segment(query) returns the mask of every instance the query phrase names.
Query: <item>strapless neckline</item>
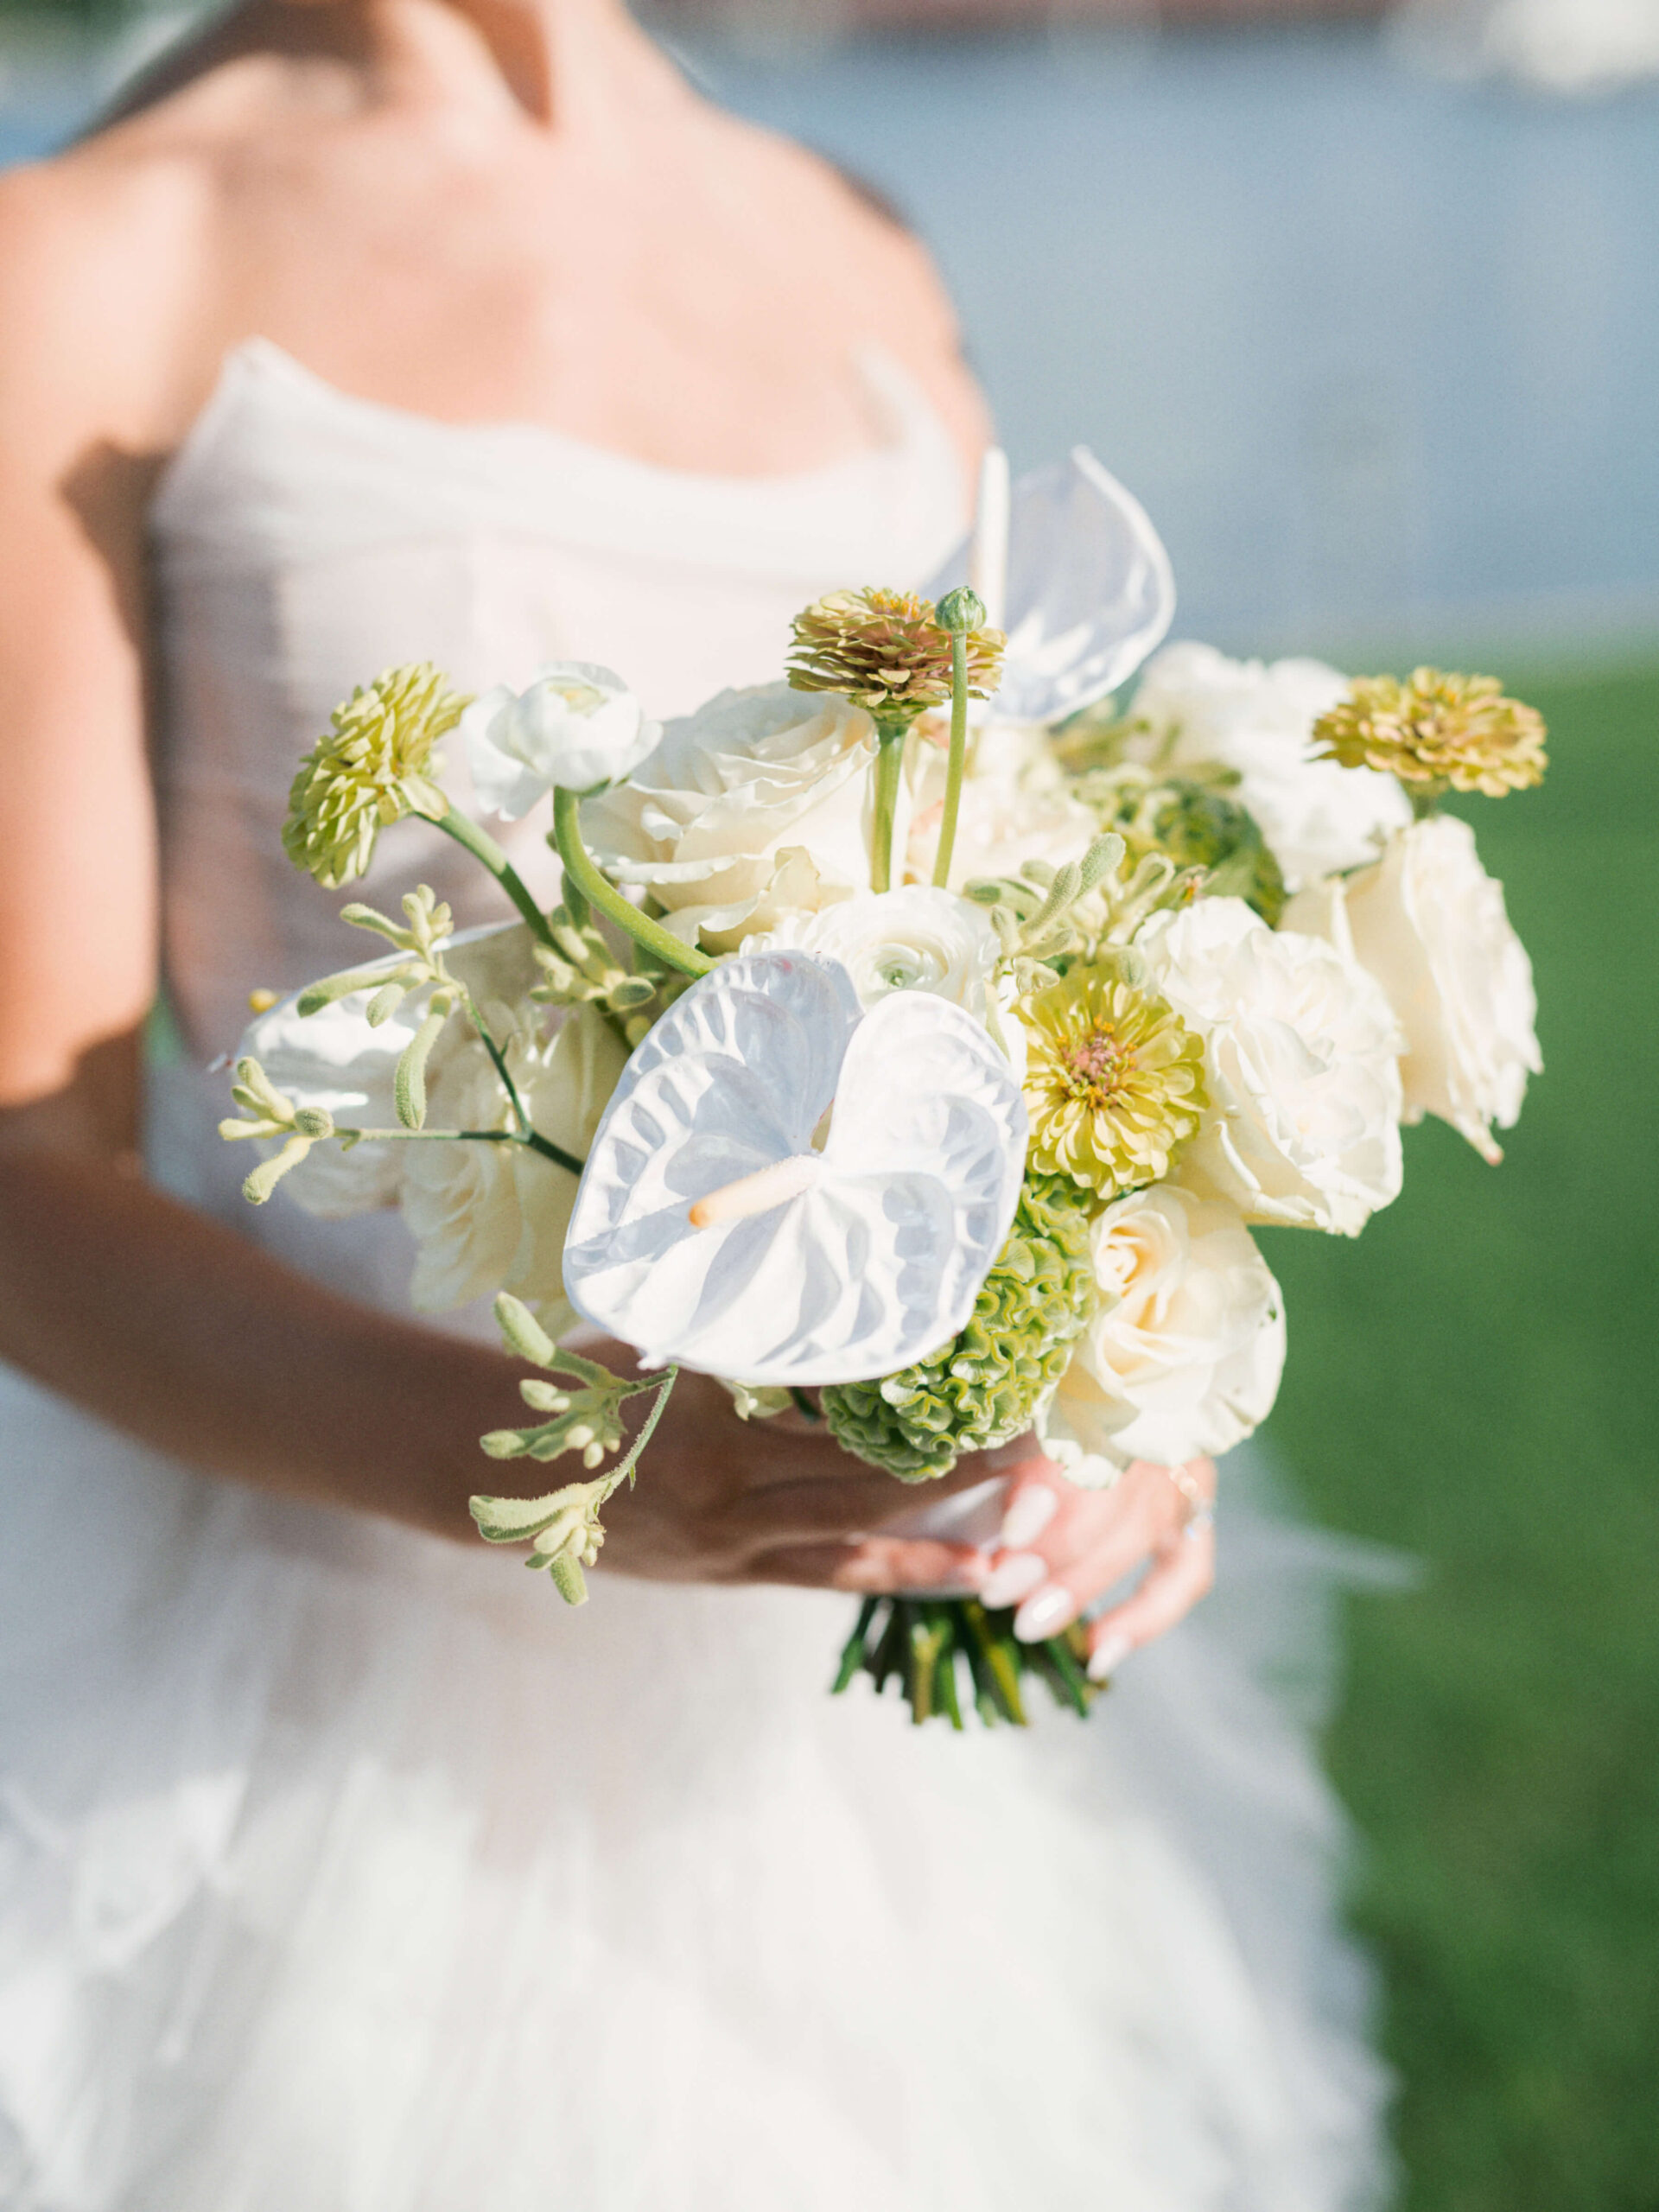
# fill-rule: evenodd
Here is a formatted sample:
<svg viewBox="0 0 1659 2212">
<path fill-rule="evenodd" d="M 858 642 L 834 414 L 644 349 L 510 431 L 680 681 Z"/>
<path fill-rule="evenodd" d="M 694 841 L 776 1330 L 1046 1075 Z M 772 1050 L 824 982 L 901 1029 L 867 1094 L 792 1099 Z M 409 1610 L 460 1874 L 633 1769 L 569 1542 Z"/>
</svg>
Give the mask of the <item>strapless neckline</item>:
<svg viewBox="0 0 1659 2212">
<path fill-rule="evenodd" d="M 213 391 L 160 473 L 151 511 L 163 519 L 218 439 L 226 421 L 250 404 L 282 403 L 380 440 L 402 438 L 410 448 L 462 454 L 468 448 L 523 466 L 531 455 L 584 477 L 608 474 L 620 482 L 679 498 L 702 493 L 723 505 L 796 501 L 868 473 L 907 465 L 918 448 L 936 448 L 947 435 L 937 410 L 915 378 L 887 349 L 871 342 L 852 357 L 875 413 L 886 416 L 890 435 L 874 445 L 808 469 L 744 475 L 682 468 L 652 461 L 530 419 L 447 419 L 353 392 L 303 363 L 274 340 L 257 334 L 236 344 L 224 356 Z"/>
</svg>

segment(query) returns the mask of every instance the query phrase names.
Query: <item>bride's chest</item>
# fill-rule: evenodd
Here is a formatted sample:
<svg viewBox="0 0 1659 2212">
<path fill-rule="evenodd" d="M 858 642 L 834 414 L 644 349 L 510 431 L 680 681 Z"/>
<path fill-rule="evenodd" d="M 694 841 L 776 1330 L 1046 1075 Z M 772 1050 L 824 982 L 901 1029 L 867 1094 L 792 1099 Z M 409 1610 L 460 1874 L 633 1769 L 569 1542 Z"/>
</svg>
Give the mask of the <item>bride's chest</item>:
<svg viewBox="0 0 1659 2212">
<path fill-rule="evenodd" d="M 665 468 L 742 478 L 817 469 L 868 449 L 879 435 L 856 365 L 858 351 L 901 314 L 853 233 L 757 204 L 754 177 L 723 192 L 719 177 L 684 180 L 645 161 L 607 179 L 552 163 L 496 174 L 417 163 L 370 190 L 349 164 L 336 163 L 238 200 L 232 219 L 239 327 L 225 331 L 226 344 L 257 331 L 345 390 L 446 423 L 531 423 Z"/>
</svg>

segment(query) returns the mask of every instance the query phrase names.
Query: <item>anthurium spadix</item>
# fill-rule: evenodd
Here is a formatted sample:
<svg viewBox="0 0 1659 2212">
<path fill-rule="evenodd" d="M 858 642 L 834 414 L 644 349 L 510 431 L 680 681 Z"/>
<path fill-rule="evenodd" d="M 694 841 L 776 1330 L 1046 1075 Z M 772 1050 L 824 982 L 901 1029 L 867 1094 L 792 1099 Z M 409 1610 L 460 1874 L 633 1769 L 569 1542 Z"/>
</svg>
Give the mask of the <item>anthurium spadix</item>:
<svg viewBox="0 0 1659 2212">
<path fill-rule="evenodd" d="M 1027 1140 L 1026 1110 L 1010 1065 L 974 1016 L 931 993 L 897 992 L 865 1014 L 841 964 L 791 951 L 748 955 L 721 965 L 675 1002 L 634 1053 L 600 1127 L 581 1184 L 563 1259 L 567 1295 L 584 1316 L 635 1345 L 649 1365 L 672 1362 L 765 1386 L 869 1380 L 905 1367 L 959 1332 L 1008 1233 L 1021 1184 Z"/>
<path fill-rule="evenodd" d="M 1007 549 L 980 545 L 976 568 L 996 575 L 1005 598 L 990 616 L 1007 633 L 1001 681 L 989 711 L 997 719 L 1050 724 L 1082 709 L 1119 688 L 1162 639 L 1173 619 L 1176 596 L 1167 552 L 1142 506 L 1084 446 L 1076 447 L 1067 459 L 1019 478 L 1008 503 Z M 933 599 L 969 581 L 972 545 L 967 540 L 925 588 Z M 1001 500 L 994 516 L 982 516 L 984 527 L 1001 531 Z"/>
</svg>

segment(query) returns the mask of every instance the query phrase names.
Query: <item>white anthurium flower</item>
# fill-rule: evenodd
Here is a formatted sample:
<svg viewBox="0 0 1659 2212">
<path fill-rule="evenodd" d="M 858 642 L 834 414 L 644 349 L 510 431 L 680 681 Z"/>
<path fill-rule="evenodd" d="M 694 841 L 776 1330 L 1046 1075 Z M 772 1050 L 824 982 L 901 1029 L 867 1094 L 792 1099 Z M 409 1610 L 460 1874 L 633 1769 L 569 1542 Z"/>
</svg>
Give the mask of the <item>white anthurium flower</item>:
<svg viewBox="0 0 1659 2212">
<path fill-rule="evenodd" d="M 1174 1179 L 1200 1194 L 1231 1202 L 1247 1219 L 1357 1235 L 1372 1212 L 1397 1197 L 1402 1179 L 1398 1028 L 1382 988 L 1355 962 L 1324 939 L 1267 926 L 1241 899 L 1210 897 L 1179 912 L 1156 914 L 1135 940 L 1147 959 L 1151 985 L 1205 1040 L 1210 1112 L 1181 1156 Z"/>
<path fill-rule="evenodd" d="M 303 1017 L 297 1012 L 298 994 L 290 994 L 251 1020 L 234 1056 L 257 1059 L 274 1085 L 301 1106 L 324 1109 L 343 1126 L 394 1128 L 399 1126 L 393 1092 L 396 1067 L 424 1016 L 430 993 L 417 989 L 379 1027 L 371 1027 L 365 1016 L 376 988 L 372 984 Z M 317 1143 L 283 1181 L 283 1192 L 315 1217 L 339 1219 L 397 1204 L 409 1153 L 439 1148 L 404 1144 L 359 1144 L 346 1151 L 335 1142 Z M 466 984 L 476 1001 L 518 1001 L 538 979 L 529 930 L 518 922 L 458 931 L 443 950 L 449 972 Z M 429 1087 L 439 1079 L 448 1061 L 473 1033 L 458 1014 L 440 1036 L 428 1063 Z M 361 967 L 364 974 L 391 973 L 404 957 L 395 954 Z"/>
<path fill-rule="evenodd" d="M 1350 681 L 1339 671 L 1312 659 L 1237 661 L 1205 645 L 1183 642 L 1166 648 L 1145 666 L 1130 714 L 1139 729 L 1128 747 L 1132 756 L 1175 770 L 1214 763 L 1240 774 L 1236 797 L 1255 820 L 1292 892 L 1327 874 L 1373 861 L 1384 839 L 1411 821 L 1411 806 L 1395 778 L 1370 768 L 1350 768 L 1313 756 L 1311 738 L 1314 721 L 1349 695 Z"/>
<path fill-rule="evenodd" d="M 537 1307 L 556 1325 L 573 1318 L 563 1312 L 563 1253 L 579 1183 L 567 1169 L 521 1145 L 456 1142 L 409 1145 L 401 1191 L 402 1211 L 418 1247 L 410 1297 L 417 1311 L 444 1311 L 505 1289 Z M 626 1050 L 600 1009 L 586 1005 L 570 1011 L 550 1039 L 530 1022 L 506 1036 L 505 1058 L 537 1132 L 579 1159 L 585 1155 L 627 1060 Z M 438 1128 L 505 1129 L 512 1126 L 512 1103 L 483 1042 L 469 1034 L 429 1086 L 429 1122 Z M 505 1030 L 499 1020 L 492 1026 L 499 1042 Z"/>
<path fill-rule="evenodd" d="M 982 1026 L 961 1008 L 928 992 L 894 993 L 864 1014 L 845 968 L 799 952 L 766 952 L 723 963 L 669 1008 L 633 1055 L 588 1154 L 563 1262 L 568 1295 L 583 1316 L 636 1345 L 648 1366 L 674 1361 L 761 1388 L 868 1380 L 904 1367 L 960 1332 L 1009 1230 L 1022 1180 L 1026 1112 L 1012 1071 Z"/>
<path fill-rule="evenodd" d="M 1013 488 L 1008 528 L 1004 607 L 991 612 L 1007 634 L 1003 672 L 991 714 L 1010 721 L 1051 724 L 1082 709 L 1122 685 L 1167 632 L 1176 604 L 1173 573 L 1166 551 L 1141 504 L 1106 470 L 1087 447 L 1079 446 L 1064 461 L 1021 476 Z M 969 544 L 966 540 L 926 588 L 932 600 L 969 581 Z"/>
<path fill-rule="evenodd" d="M 477 798 L 486 810 L 518 820 L 554 786 L 585 792 L 626 779 L 652 753 L 661 734 L 660 726 L 646 718 L 637 698 L 613 672 L 598 664 L 569 661 L 542 668 L 521 693 L 500 685 L 482 695 L 466 709 L 461 723 Z"/>
<path fill-rule="evenodd" d="M 1102 1302 L 1058 1385 L 1039 1409 L 1035 1434 L 1044 1451 L 1084 1487 L 1105 1486 L 1135 1459 L 1178 1467 L 1202 1455 L 1218 1456 L 1245 1439 L 1268 1416 L 1276 1398 L 1287 1349 L 1282 1298 L 1268 1266 L 1235 1209 L 1166 1184 L 1131 1193 L 1106 1209 L 1091 1228 L 1091 1252 Z"/>
<path fill-rule="evenodd" d="M 861 1005 L 868 1009 L 896 990 L 917 989 L 939 995 L 982 1020 L 986 1012 L 988 983 L 1000 957 L 999 939 L 985 910 L 950 892 L 918 885 L 881 893 L 865 893 L 812 914 L 795 913 L 783 917 L 776 930 L 745 942 L 745 953 L 794 948 L 840 963 L 849 971 Z"/>
<path fill-rule="evenodd" d="M 837 693 L 803 693 L 779 683 L 720 694 L 690 715 L 666 724 L 661 742 L 629 781 L 587 803 L 582 810 L 582 835 L 613 879 L 648 891 L 666 911 L 668 925 L 690 942 L 734 951 L 746 937 L 772 929 L 790 908 L 815 911 L 871 887 L 876 733 L 871 715 Z M 907 820 L 895 823 L 895 849 L 903 852 Z"/>
<path fill-rule="evenodd" d="M 1286 925 L 1325 937 L 1351 953 L 1383 988 L 1403 1033 L 1403 1116 L 1414 1123 L 1430 1113 L 1449 1122 L 1493 1165 L 1503 1157 L 1491 1131 L 1515 1126 L 1529 1075 L 1542 1071 L 1535 1027 L 1536 1001 L 1529 959 L 1507 917 L 1501 885 L 1484 872 L 1468 824 L 1441 815 L 1414 824 L 1389 842 L 1380 861 L 1345 880 L 1334 879 L 1300 896 L 1286 912 Z"/>
</svg>

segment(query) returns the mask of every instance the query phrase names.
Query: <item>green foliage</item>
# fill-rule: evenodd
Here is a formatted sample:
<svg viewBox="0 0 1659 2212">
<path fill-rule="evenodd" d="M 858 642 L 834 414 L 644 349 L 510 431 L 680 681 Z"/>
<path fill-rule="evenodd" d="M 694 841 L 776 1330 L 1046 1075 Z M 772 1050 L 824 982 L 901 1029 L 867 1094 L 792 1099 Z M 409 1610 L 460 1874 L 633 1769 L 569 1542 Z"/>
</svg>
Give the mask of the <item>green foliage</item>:
<svg viewBox="0 0 1659 2212">
<path fill-rule="evenodd" d="M 1229 791 L 1240 780 L 1231 771 L 1212 771 L 1196 777 L 1168 776 L 1128 763 L 1113 769 L 1094 770 L 1082 777 L 1077 796 L 1095 810 L 1103 827 L 1123 836 L 1133 860 L 1160 851 L 1180 867 L 1205 869 L 1205 895 L 1243 897 L 1268 924 L 1276 928 L 1287 898 L 1282 874 L 1253 817 Z"/>
<path fill-rule="evenodd" d="M 1659 1032 L 1641 1011 L 1659 969 L 1659 674 L 1527 687 L 1552 725 L 1554 761 L 1544 787 L 1503 804 L 1459 800 L 1536 964 L 1545 1066 L 1496 1171 L 1439 1123 L 1407 1133 L 1407 1192 L 1354 1246 L 1291 1230 L 1263 1235 L 1293 1317 L 1291 1363 L 1269 1437 L 1326 1521 L 1408 1548 L 1428 1567 L 1420 1593 L 1363 1600 L 1356 1615 L 1351 1692 L 1331 1745 L 1333 1768 L 1366 1838 L 1357 1909 L 1388 1978 L 1387 2052 L 1404 2078 L 1396 2130 L 1407 2171 L 1404 2212 L 1649 2212 L 1659 2201 L 1659 2102 L 1652 2092 L 1659 2010 L 1653 1929 L 1659 1922 L 1659 1488 L 1653 1473 L 1659 1422 L 1659 1184 L 1650 1131 L 1659 1086 Z"/>
<path fill-rule="evenodd" d="M 1091 1316 L 1096 1292 L 1087 1248 L 1090 1200 L 1064 1176 L 1028 1175 L 1008 1241 L 979 1293 L 972 1316 L 963 1332 L 933 1357 L 879 1382 L 835 1386 L 822 1392 L 822 1408 L 830 1430 L 844 1449 L 908 1482 L 948 1474 L 961 1453 L 1003 1443 L 1027 1427 L 1039 1397 L 1058 1380 L 1070 1359 L 1070 1348 Z"/>
</svg>

